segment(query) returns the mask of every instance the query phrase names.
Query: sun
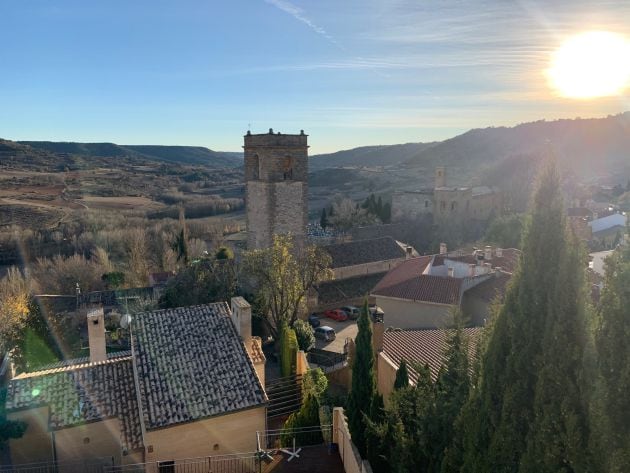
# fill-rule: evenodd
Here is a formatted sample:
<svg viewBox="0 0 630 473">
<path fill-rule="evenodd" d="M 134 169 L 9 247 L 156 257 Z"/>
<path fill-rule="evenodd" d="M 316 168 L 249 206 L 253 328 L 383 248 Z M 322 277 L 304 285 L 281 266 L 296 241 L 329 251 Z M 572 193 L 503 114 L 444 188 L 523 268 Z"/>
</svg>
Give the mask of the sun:
<svg viewBox="0 0 630 473">
<path fill-rule="evenodd" d="M 621 95 L 630 84 L 630 40 L 619 34 L 601 31 L 592 31 L 583 33 L 570 38 L 553 54 L 550 68 L 546 72 L 551 86 L 562 96 L 570 98 L 585 99 Z"/>
</svg>

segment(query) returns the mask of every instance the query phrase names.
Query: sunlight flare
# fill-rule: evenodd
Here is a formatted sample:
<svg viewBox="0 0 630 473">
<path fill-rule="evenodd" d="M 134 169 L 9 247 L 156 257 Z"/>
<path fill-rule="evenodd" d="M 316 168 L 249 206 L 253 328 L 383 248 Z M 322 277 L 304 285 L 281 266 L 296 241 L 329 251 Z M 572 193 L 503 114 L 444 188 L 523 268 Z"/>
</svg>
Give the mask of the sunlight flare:
<svg viewBox="0 0 630 473">
<path fill-rule="evenodd" d="M 579 34 L 570 38 L 557 50 L 552 54 L 551 67 L 546 71 L 551 87 L 562 96 L 570 98 L 585 99 L 621 95 L 630 84 L 630 40 L 622 35 L 614 33 L 601 31 L 593 31 Z"/>
</svg>

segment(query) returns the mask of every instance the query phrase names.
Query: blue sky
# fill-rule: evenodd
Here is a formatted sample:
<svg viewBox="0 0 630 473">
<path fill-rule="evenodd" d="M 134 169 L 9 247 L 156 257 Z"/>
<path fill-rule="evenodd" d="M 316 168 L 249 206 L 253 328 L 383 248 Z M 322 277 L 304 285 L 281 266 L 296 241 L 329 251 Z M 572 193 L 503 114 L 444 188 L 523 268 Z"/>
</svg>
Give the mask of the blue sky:
<svg viewBox="0 0 630 473">
<path fill-rule="evenodd" d="M 0 0 L 0 137 L 18 140 L 110 141 L 122 144 L 176 144 L 205 146 L 218 150 L 239 150 L 249 125 L 253 132 L 264 132 L 270 127 L 289 134 L 303 129 L 310 134 L 311 153 L 325 152 L 365 145 L 441 140 L 475 127 L 510 125 L 540 119 L 601 116 L 630 110 L 630 96 L 583 101 L 558 98 L 549 90 L 544 74 L 551 52 L 572 34 L 590 30 L 605 30 L 630 35 L 630 2 L 571 0 L 543 1 L 399 0 L 236 0 L 220 1 L 110 0 Z"/>
</svg>

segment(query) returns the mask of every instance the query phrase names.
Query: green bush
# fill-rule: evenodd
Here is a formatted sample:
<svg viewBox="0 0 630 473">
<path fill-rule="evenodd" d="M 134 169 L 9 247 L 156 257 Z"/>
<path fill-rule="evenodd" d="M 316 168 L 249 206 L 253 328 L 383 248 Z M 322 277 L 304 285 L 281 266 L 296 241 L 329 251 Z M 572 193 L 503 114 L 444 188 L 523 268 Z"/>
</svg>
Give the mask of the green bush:
<svg viewBox="0 0 630 473">
<path fill-rule="evenodd" d="M 303 320 L 299 319 L 294 323 L 293 328 L 295 331 L 298 343 L 299 349 L 305 351 L 305 352 L 314 346 L 315 342 L 314 331 L 310 324 Z"/>
<path fill-rule="evenodd" d="M 289 376 L 295 373 L 297 352 L 299 347 L 295 331 L 286 325 L 283 324 L 280 341 L 281 345 L 280 350 L 281 372 L 283 377 Z"/>
</svg>

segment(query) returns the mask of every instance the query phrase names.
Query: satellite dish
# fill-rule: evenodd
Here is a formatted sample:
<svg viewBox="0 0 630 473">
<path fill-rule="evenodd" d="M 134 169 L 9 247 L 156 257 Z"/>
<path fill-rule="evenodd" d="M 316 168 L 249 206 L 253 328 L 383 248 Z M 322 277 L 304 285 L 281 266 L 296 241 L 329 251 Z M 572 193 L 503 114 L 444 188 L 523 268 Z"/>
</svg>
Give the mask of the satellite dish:
<svg viewBox="0 0 630 473">
<path fill-rule="evenodd" d="M 124 314 L 120 319 L 120 324 L 121 328 L 126 329 L 128 328 L 130 324 L 132 319 L 130 314 L 126 313 L 128 314 Z"/>
</svg>

